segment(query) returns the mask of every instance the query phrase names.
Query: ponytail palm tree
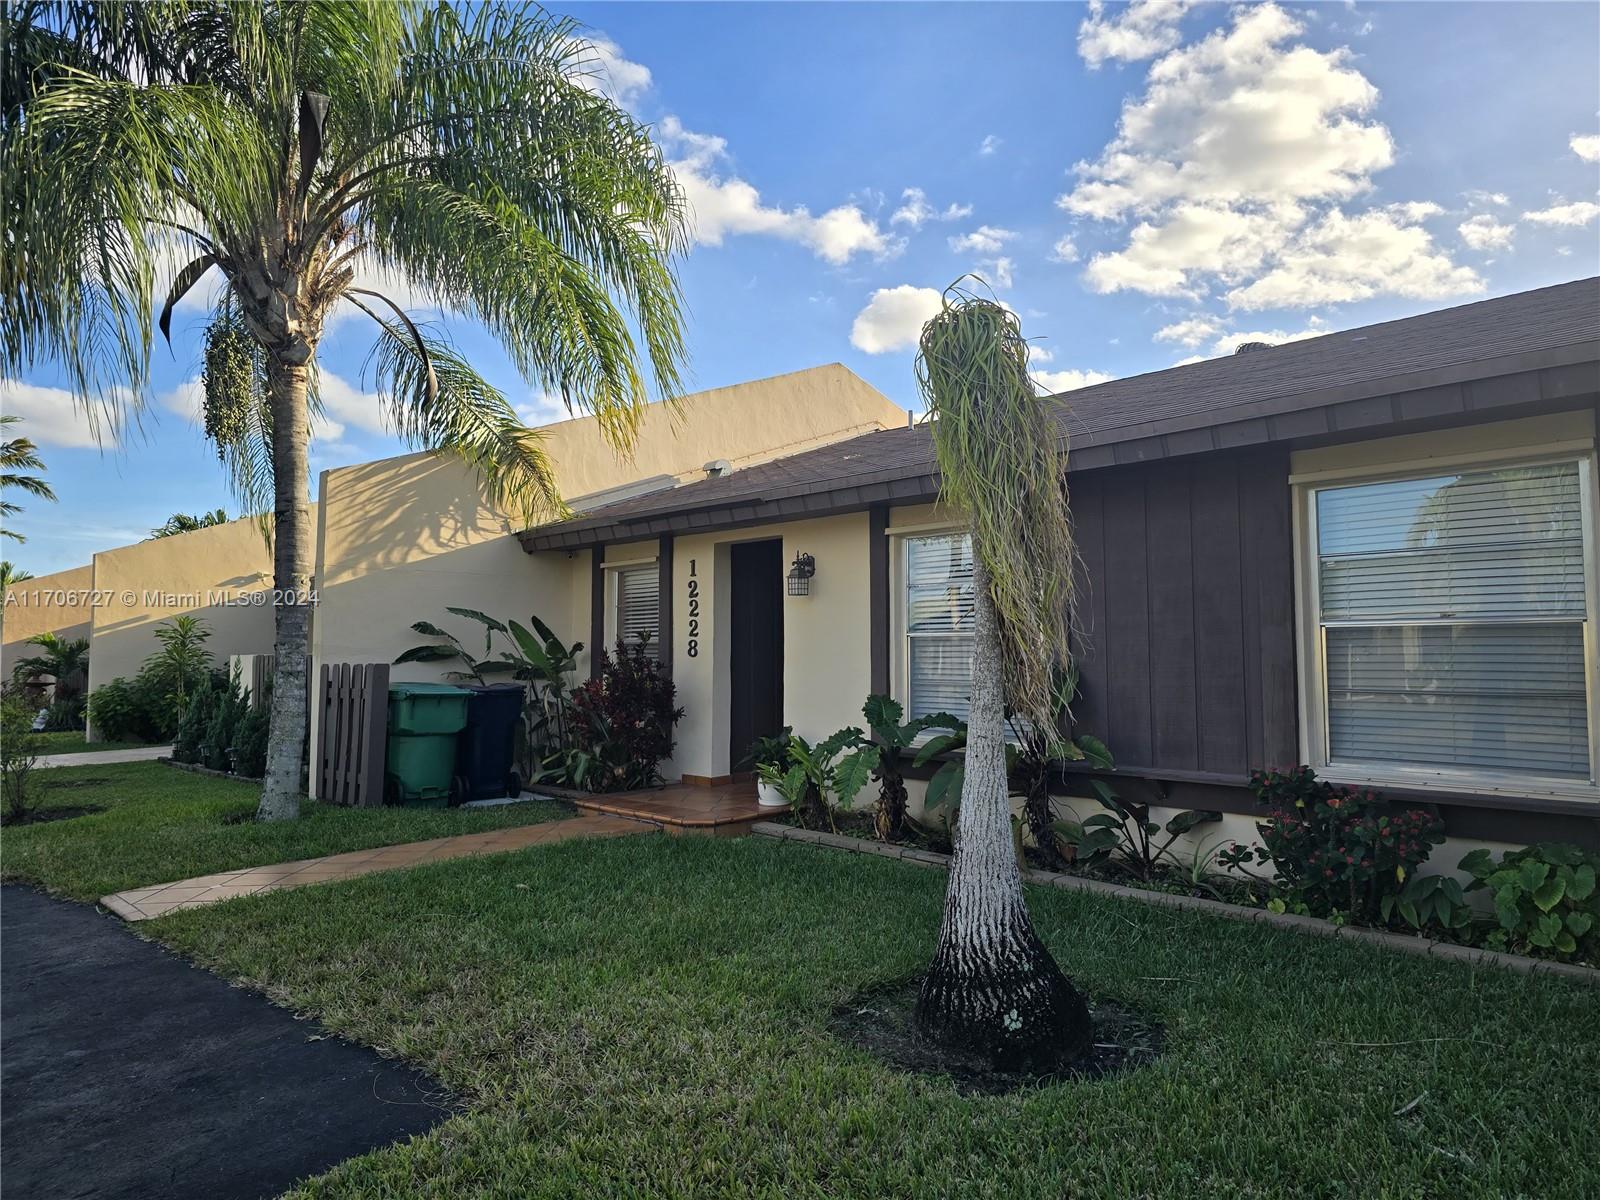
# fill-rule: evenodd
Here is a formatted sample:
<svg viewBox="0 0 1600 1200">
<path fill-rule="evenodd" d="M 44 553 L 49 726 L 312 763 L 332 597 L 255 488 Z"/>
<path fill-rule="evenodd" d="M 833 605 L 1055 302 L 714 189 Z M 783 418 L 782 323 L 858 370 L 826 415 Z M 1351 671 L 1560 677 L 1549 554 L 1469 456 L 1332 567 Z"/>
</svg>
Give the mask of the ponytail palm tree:
<svg viewBox="0 0 1600 1200">
<path fill-rule="evenodd" d="M 483 325 L 529 382 L 594 415 L 614 446 L 630 446 L 650 392 L 676 394 L 683 350 L 674 259 L 686 243 L 683 194 L 646 129 L 596 87 L 594 56 L 569 23 L 531 7 L 360 0 L 242 3 L 177 0 L 34 3 L 7 6 L 2 138 L 6 187 L 0 347 L 10 370 L 51 359 L 67 373 L 93 420 L 118 423 L 145 392 L 153 332 L 168 334 L 174 305 L 210 271 L 222 277 L 205 344 L 206 422 L 247 508 L 271 507 L 275 532 L 276 668 L 262 819 L 296 816 L 307 707 L 308 584 L 314 549 L 308 510 L 307 422 L 316 402 L 316 355 L 331 317 L 345 307 L 372 319 L 376 340 L 369 360 L 395 429 L 416 446 L 457 454 L 478 470 L 492 499 L 528 520 L 565 511 L 537 436 L 456 350 L 418 325 L 400 301 L 365 284 L 368 273 L 407 280 L 418 293 Z"/>
<path fill-rule="evenodd" d="M 1037 397 L 1027 370 L 1027 347 L 1016 316 L 997 302 L 965 291 L 957 284 L 945 292 L 943 307 L 921 334 L 917 368 L 942 478 L 942 500 L 968 515 L 973 549 L 974 618 L 970 706 L 959 819 L 939 942 L 919 996 L 916 1020 L 927 1037 L 954 1050 L 981 1056 L 1000 1069 L 1051 1069 L 1080 1056 L 1090 1047 L 1091 1025 L 1088 1009 L 1035 933 L 1025 905 L 1012 834 L 1005 733 L 1007 707 L 1033 728 L 1055 727 L 1053 670 L 1068 658 L 1074 552 L 1065 487 L 1065 451 L 1045 401 Z"/>
</svg>

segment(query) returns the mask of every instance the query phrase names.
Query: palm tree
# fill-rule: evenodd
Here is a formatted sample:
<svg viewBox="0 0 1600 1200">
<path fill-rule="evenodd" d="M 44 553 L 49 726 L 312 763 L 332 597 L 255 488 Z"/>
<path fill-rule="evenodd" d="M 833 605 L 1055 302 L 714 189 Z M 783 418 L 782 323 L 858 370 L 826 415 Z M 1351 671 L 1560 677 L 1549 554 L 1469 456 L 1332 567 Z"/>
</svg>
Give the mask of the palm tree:
<svg viewBox="0 0 1600 1200">
<path fill-rule="evenodd" d="M 919 993 L 917 1024 L 935 1043 L 983 1058 L 1001 1069 L 1051 1069 L 1080 1056 L 1091 1044 L 1091 1020 L 1086 1006 L 1039 939 L 1027 913 L 1013 841 L 1007 774 L 1005 724 L 1008 704 L 1021 720 L 1041 728 L 1054 723 L 1052 674 L 1068 653 L 1073 545 L 1066 498 L 1064 448 L 1045 402 L 1037 397 L 1028 373 L 1026 344 L 1015 315 L 995 301 L 963 290 L 958 280 L 921 336 L 916 370 L 932 423 L 943 500 L 966 514 L 971 528 L 974 600 L 972 679 L 959 819 L 938 946 Z"/>
<path fill-rule="evenodd" d="M 9 606 L 5 602 L 5 596 L 15 584 L 34 578 L 32 573 L 17 567 L 8 560 L 0 560 L 0 629 L 3 629 L 4 614 Z"/>
<path fill-rule="evenodd" d="M 378 336 L 369 359 L 396 429 L 416 446 L 454 453 L 478 469 L 490 498 L 526 520 L 566 511 L 538 438 L 460 354 L 362 279 L 369 268 L 405 278 L 444 307 L 482 323 L 529 382 L 560 393 L 571 409 L 592 412 L 614 446 L 631 447 L 650 391 L 676 395 L 683 349 L 675 259 L 687 242 L 683 194 L 647 129 L 596 86 L 596 57 L 572 24 L 533 7 L 359 0 L 339 3 L 27 2 L 7 7 L 3 146 L 6 196 L 0 339 L 7 368 L 50 357 L 63 365 L 94 421 L 125 417 L 127 387 L 144 396 L 161 256 L 185 257 L 155 324 L 167 335 L 175 303 L 213 267 L 225 281 L 207 331 L 204 374 L 207 423 L 248 511 L 261 511 L 270 492 L 274 523 L 276 652 L 270 746 L 259 817 L 296 816 L 307 712 L 307 596 L 312 557 L 307 458 L 308 414 L 316 404 L 316 357 L 330 313 L 343 303 L 373 318 Z"/>
<path fill-rule="evenodd" d="M 151 530 L 148 540 L 153 540 L 227 524 L 229 519 L 224 509 L 218 509 L 196 515 L 176 513 L 169 517 L 164 524 Z"/>
<path fill-rule="evenodd" d="M 16 489 L 46 500 L 55 501 L 56 497 L 48 483 L 39 477 L 20 473 L 26 471 L 42 471 L 46 466 L 36 453 L 36 446 L 30 439 L 20 437 L 0 442 L 0 492 L 9 489 Z M 0 500 L 0 517 L 9 518 L 22 511 L 21 507 L 9 501 Z M 0 415 L 0 428 L 8 427 L 22 419 L 14 414 Z M 25 542 L 27 538 L 10 529 L 0 529 L 0 536 L 8 537 L 20 543 Z"/>
<path fill-rule="evenodd" d="M 90 642 L 85 638 L 63 639 L 53 632 L 45 632 L 26 638 L 24 644 L 41 647 L 44 653 L 18 659 L 13 668 L 13 681 L 22 685 L 39 685 L 47 675 L 54 686 L 53 700 L 58 701 L 70 699 L 78 694 L 77 677 L 88 669 Z"/>
</svg>

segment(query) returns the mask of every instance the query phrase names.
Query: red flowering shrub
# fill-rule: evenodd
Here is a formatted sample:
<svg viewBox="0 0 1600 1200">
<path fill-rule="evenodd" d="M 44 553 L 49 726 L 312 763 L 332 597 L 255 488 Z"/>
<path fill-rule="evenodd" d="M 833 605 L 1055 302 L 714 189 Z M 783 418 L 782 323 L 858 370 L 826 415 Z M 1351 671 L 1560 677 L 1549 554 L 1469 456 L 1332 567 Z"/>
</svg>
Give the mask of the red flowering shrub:
<svg viewBox="0 0 1600 1200">
<path fill-rule="evenodd" d="M 1338 909 L 1351 921 L 1377 923 L 1386 897 L 1400 893 L 1407 879 L 1444 838 L 1443 822 L 1434 808 L 1395 806 L 1371 789 L 1355 790 L 1318 780 L 1309 765 L 1282 771 L 1273 770 L 1252 772 L 1250 787 L 1268 813 L 1258 828 L 1265 847 L 1252 850 L 1256 860 L 1274 864 L 1278 884 L 1291 900 L 1300 902 L 1312 915 L 1325 916 Z M 1235 866 L 1248 858 L 1252 851 L 1238 846 L 1227 857 Z"/>
<path fill-rule="evenodd" d="M 572 692 L 574 754 L 582 769 L 572 771 L 576 782 L 594 792 L 612 792 L 652 786 L 662 781 L 658 766 L 675 749 L 674 727 L 685 711 L 675 706 L 675 684 L 659 663 L 638 641 L 629 646 L 619 640 L 613 657 L 600 648 L 600 673 Z"/>
</svg>

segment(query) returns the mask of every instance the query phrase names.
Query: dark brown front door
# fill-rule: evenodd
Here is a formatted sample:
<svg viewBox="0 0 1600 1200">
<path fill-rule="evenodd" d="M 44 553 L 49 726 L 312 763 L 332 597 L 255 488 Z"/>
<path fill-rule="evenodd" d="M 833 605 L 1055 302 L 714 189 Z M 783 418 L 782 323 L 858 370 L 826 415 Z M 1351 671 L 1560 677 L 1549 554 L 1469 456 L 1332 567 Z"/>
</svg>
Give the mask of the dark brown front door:
<svg viewBox="0 0 1600 1200">
<path fill-rule="evenodd" d="M 782 540 L 774 539 L 731 546 L 730 688 L 730 769 L 737 772 L 751 769 L 744 760 L 755 738 L 778 733 L 783 725 L 783 629 L 784 569 Z"/>
</svg>

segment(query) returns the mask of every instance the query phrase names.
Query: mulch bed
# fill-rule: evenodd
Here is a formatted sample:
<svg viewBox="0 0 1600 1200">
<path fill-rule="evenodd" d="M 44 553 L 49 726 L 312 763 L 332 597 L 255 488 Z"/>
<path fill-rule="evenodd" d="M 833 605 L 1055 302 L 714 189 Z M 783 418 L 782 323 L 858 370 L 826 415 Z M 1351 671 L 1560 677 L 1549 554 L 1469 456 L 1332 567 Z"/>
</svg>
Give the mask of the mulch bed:
<svg viewBox="0 0 1600 1200">
<path fill-rule="evenodd" d="M 1094 1024 L 1094 1042 L 1089 1053 L 1062 1069 L 1046 1073 L 996 1071 L 980 1056 L 960 1054 L 928 1042 L 915 1027 L 914 1013 L 921 982 L 920 977 L 871 989 L 834 1009 L 829 1027 L 837 1037 L 904 1071 L 946 1077 L 963 1094 L 1000 1095 L 1024 1088 L 1090 1081 L 1150 1064 L 1160 1055 L 1164 1033 L 1160 1024 L 1110 999 L 1086 997 Z"/>
</svg>

